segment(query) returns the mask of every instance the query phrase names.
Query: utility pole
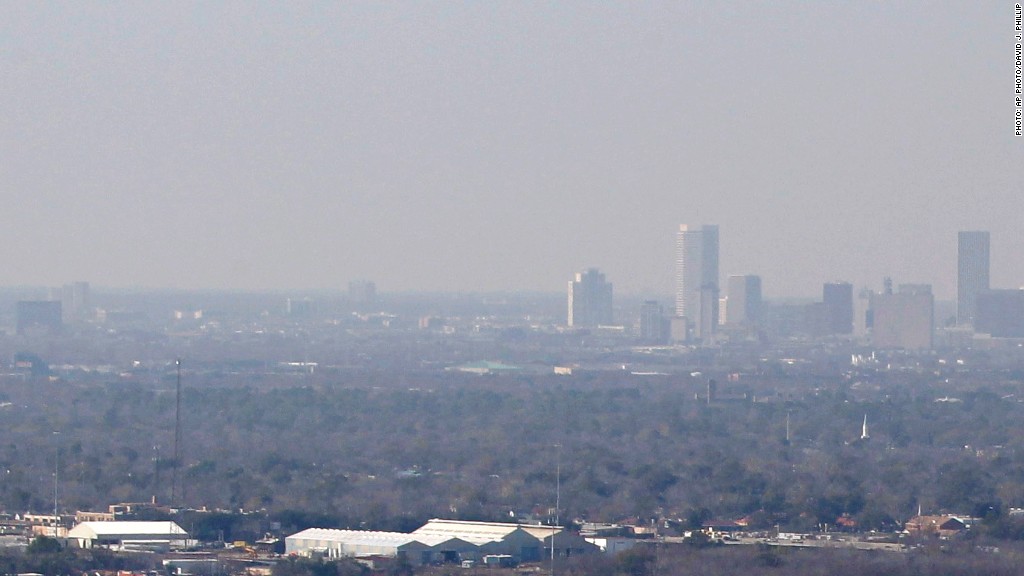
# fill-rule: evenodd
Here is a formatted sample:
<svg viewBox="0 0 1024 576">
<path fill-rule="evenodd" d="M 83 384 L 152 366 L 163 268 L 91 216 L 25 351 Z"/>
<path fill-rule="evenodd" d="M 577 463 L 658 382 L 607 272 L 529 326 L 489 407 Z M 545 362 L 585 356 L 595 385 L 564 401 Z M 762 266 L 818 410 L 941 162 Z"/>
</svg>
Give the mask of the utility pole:
<svg viewBox="0 0 1024 576">
<path fill-rule="evenodd" d="M 154 480 L 152 502 L 154 504 L 158 503 L 160 491 L 160 449 L 159 445 L 153 445 L 154 455 Z"/>
<path fill-rule="evenodd" d="M 556 448 L 556 489 L 555 516 L 552 528 L 550 548 L 550 575 L 554 576 L 555 556 L 555 544 L 556 532 L 560 523 L 560 453 L 561 445 L 557 443 L 554 447 Z"/>
<path fill-rule="evenodd" d="M 174 463 L 172 475 L 171 496 L 171 501 L 169 504 L 173 506 L 177 504 L 176 499 L 176 492 L 179 468 L 181 435 L 181 358 L 175 359 L 176 371 L 176 406 L 175 423 L 174 446 Z"/>
</svg>

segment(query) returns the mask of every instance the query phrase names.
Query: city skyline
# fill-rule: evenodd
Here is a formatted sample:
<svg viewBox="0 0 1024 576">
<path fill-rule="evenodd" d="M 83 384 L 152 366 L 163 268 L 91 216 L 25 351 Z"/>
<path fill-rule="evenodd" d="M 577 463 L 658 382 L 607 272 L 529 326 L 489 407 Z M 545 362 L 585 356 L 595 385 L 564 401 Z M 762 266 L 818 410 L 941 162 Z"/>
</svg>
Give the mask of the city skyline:
<svg viewBox="0 0 1024 576">
<path fill-rule="evenodd" d="M 562 3 L 542 6 L 498 3 L 243 5 L 182 4 L 150 6 L 85 3 L 9 5 L 0 24 L 3 109 L 0 113 L 0 182 L 4 285 L 48 286 L 86 277 L 94 286 L 249 290 L 344 287 L 351 280 L 370 278 L 386 291 L 559 291 L 570 271 L 599 265 L 622 294 L 669 294 L 673 288 L 671 233 L 679 222 L 713 222 L 722 227 L 721 274 L 759 274 L 767 297 L 815 297 L 822 282 L 837 278 L 875 288 L 885 275 L 933 285 L 940 300 L 956 297 L 956 244 L 948 230 L 990 230 L 992 286 L 1024 285 L 1017 215 L 1024 211 L 1022 141 L 1012 135 L 1012 10 L 999 2 L 818 5 L 782 2 L 758 7 L 755 19 L 743 5 Z"/>
<path fill-rule="evenodd" d="M 685 292 L 683 288 L 685 269 L 690 268 L 690 284 L 704 285 L 703 269 L 710 263 L 710 275 L 716 277 L 712 283 L 721 298 L 728 298 L 730 290 L 719 280 L 719 225 L 702 225 L 698 227 L 679 224 L 674 243 L 673 290 L 658 295 L 675 303 L 674 310 L 685 308 Z M 990 232 L 986 230 L 957 231 L 957 247 L 956 270 L 957 289 L 952 298 L 938 300 L 954 302 L 957 306 L 957 324 L 970 325 L 972 303 L 980 292 L 986 292 L 992 289 L 1024 289 L 1024 284 L 998 287 L 991 284 L 990 243 Z M 42 300 L 88 301 L 89 281 L 77 280 L 69 284 L 65 281 L 62 286 L 49 285 L 0 285 L 1 290 L 26 290 L 38 292 Z M 284 288 L 224 290 L 200 287 L 172 288 L 185 291 L 248 292 L 345 292 L 346 288 L 339 286 L 324 288 L 295 286 Z M 348 281 L 347 295 L 355 300 L 369 302 L 376 298 L 377 285 L 373 280 L 358 279 Z M 887 289 L 886 283 L 891 276 L 885 276 L 874 282 L 858 286 L 844 280 L 824 280 L 827 301 L 827 291 L 843 284 L 850 293 L 853 289 L 883 292 Z M 809 293 L 822 285 L 813 283 L 796 294 L 776 294 L 764 297 L 777 300 L 809 300 L 815 297 Z M 569 281 L 570 305 L 573 286 L 592 274 L 597 274 L 604 283 L 606 275 L 594 266 L 588 266 Z M 125 287 L 98 285 L 103 290 L 162 290 L 168 287 L 131 286 Z M 759 299 L 763 296 L 760 276 L 755 274 L 728 274 L 727 280 L 757 278 Z M 409 290 L 384 290 L 396 293 L 428 293 L 433 292 L 470 293 L 475 291 L 469 290 L 433 291 L 413 289 Z M 685 266 L 686 248 L 686 237 L 690 237 L 689 260 L 699 262 L 700 266 Z M 648 292 L 626 292 L 628 297 L 648 297 L 656 294 Z M 701 306 L 699 290 L 696 295 L 691 295 L 691 308 Z M 495 293 L 522 291 L 512 288 L 491 290 Z M 553 293 L 557 290 L 525 290 L 525 292 Z M 910 284 L 925 284 L 932 286 L 932 282 L 918 282 Z M 720 323 L 725 323 L 725 316 L 720 316 Z M 687 314 L 676 312 L 679 317 Z"/>
<path fill-rule="evenodd" d="M 958 323 L 967 324 L 960 316 L 977 294 L 995 288 L 990 281 L 990 232 L 986 230 L 957 231 L 956 291 L 951 298 L 937 299 L 957 303 Z M 677 310 L 684 301 L 683 279 L 685 246 L 684 237 L 688 235 L 696 240 L 691 240 L 690 260 L 697 259 L 702 266 L 690 266 L 690 275 L 707 266 L 704 261 L 713 262 L 711 275 L 716 277 L 713 283 L 721 298 L 729 296 L 729 289 L 719 281 L 719 225 L 702 225 L 698 227 L 680 224 L 677 230 L 674 244 L 673 289 L 657 295 L 673 301 Z M 357 279 L 348 281 L 347 287 L 335 286 L 325 288 L 296 286 L 280 288 L 248 289 L 224 289 L 194 287 L 105 286 L 99 283 L 100 289 L 118 291 L 180 289 L 185 291 L 248 292 L 346 292 L 354 300 L 367 301 L 375 299 L 377 288 L 374 280 Z M 0 285 L 0 289 L 36 291 L 45 300 L 87 299 L 91 282 L 78 280 L 68 284 L 65 278 L 62 285 Z M 837 285 L 849 284 L 849 289 L 884 291 L 889 275 L 859 286 L 845 280 L 812 280 L 796 294 L 773 294 L 765 298 L 780 300 L 810 300 L 823 283 L 826 290 Z M 395 293 L 428 293 L 433 292 L 470 293 L 474 290 L 384 290 Z M 589 273 L 597 273 L 603 282 L 606 276 L 597 266 L 586 266 L 583 273 L 575 273 L 575 283 Z M 727 274 L 726 278 L 757 278 L 759 298 L 762 294 L 760 275 L 755 274 Z M 645 297 L 655 295 L 650 292 L 625 292 L 629 297 Z M 704 284 L 702 272 L 691 278 L 689 283 Z M 500 288 L 490 291 L 495 293 L 524 291 L 513 288 Z M 691 295 L 692 306 L 700 307 L 699 289 L 696 296 Z M 1002 286 L 1001 289 L 1024 289 L 1024 282 L 1018 285 Z M 524 292 L 555 293 L 555 289 L 537 289 Z M 932 286 L 932 282 L 915 282 Z M 570 293 L 574 280 L 569 280 Z M 706 236 L 710 236 L 710 242 L 703 241 Z M 710 249 L 705 255 L 705 243 Z"/>
</svg>

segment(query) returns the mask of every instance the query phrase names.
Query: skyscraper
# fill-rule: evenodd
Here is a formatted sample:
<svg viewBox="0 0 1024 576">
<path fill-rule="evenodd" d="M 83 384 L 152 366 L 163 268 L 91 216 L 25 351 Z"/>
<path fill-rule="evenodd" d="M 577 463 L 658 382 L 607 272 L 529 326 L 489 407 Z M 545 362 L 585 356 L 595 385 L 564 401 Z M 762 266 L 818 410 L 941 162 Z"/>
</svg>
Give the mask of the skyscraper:
<svg viewBox="0 0 1024 576">
<path fill-rule="evenodd" d="M 986 231 L 959 231 L 958 236 L 958 275 L 957 324 L 962 325 L 974 325 L 977 313 L 977 299 L 979 292 L 990 289 L 989 269 L 990 257 L 990 233 Z"/>
<path fill-rule="evenodd" d="M 719 324 L 719 312 L 720 300 L 718 287 L 714 284 L 706 283 L 701 287 L 700 296 L 700 315 L 698 320 L 694 325 L 694 336 L 698 338 L 708 338 L 716 332 Z"/>
<path fill-rule="evenodd" d="M 840 334 L 844 335 L 853 333 L 853 289 L 852 284 L 844 282 L 825 283 L 823 287 L 824 321 L 825 334 Z"/>
<path fill-rule="evenodd" d="M 668 322 L 664 312 L 664 307 L 655 300 L 644 301 L 640 309 L 639 328 L 639 337 L 642 342 L 650 344 L 662 344 L 668 339 Z"/>
<path fill-rule="evenodd" d="M 62 328 L 62 306 L 60 300 L 48 300 L 46 301 L 19 301 L 16 305 L 16 328 L 17 334 L 22 335 L 32 331 L 41 331 L 49 333 L 58 333 Z"/>
<path fill-rule="evenodd" d="M 704 338 L 714 333 L 718 319 L 719 259 L 719 231 L 717 225 L 705 225 L 691 230 L 689 226 L 681 224 L 677 233 L 676 248 L 676 278 L 675 315 L 686 319 L 693 327 L 693 337 Z"/>
<path fill-rule="evenodd" d="M 74 322 L 82 319 L 90 312 L 91 302 L 89 283 L 81 281 L 63 285 L 60 291 L 60 299 L 62 303 L 62 311 L 65 322 Z"/>
<path fill-rule="evenodd" d="M 595 327 L 601 325 L 612 325 L 613 319 L 612 284 L 605 281 L 605 275 L 601 273 L 594 267 L 583 272 L 575 274 L 575 279 L 568 283 L 568 327 Z"/>
<path fill-rule="evenodd" d="M 726 317 L 726 324 L 733 325 L 757 326 L 759 323 L 762 298 L 761 277 L 754 275 L 747 275 L 739 276 L 728 276 L 727 285 L 728 295 L 728 305 Z"/>
<path fill-rule="evenodd" d="M 997 338 L 1024 338 L 1024 289 L 994 289 L 980 292 L 977 296 L 976 308 L 977 313 L 973 327 L 976 332 L 987 334 Z"/>
<path fill-rule="evenodd" d="M 375 282 L 366 280 L 349 281 L 348 288 L 348 294 L 351 301 L 358 305 L 366 305 L 375 303 L 377 299 L 377 288 Z"/>
<path fill-rule="evenodd" d="M 888 288 L 884 293 L 872 295 L 871 304 L 873 321 L 872 330 L 872 343 L 878 349 L 928 350 L 932 348 L 934 325 L 934 300 L 930 285 L 901 285 L 898 292 L 894 293 Z"/>
</svg>

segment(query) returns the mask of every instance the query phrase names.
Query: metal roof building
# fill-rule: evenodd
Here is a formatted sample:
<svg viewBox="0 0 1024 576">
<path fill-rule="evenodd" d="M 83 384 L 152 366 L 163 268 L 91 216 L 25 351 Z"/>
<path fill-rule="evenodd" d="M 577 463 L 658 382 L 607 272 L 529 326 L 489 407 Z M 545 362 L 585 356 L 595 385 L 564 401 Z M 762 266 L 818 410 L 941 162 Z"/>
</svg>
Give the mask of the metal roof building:
<svg viewBox="0 0 1024 576">
<path fill-rule="evenodd" d="M 480 554 L 508 554 L 520 561 L 535 561 L 541 559 L 543 538 L 551 535 L 554 528 L 537 525 L 524 525 L 511 523 L 485 522 L 432 519 L 412 533 L 417 536 L 445 536 L 477 544 Z M 561 534 L 562 528 L 554 529 L 554 534 Z"/>
<path fill-rule="evenodd" d="M 285 538 L 286 554 L 293 554 L 307 556 L 318 553 L 330 558 L 369 556 L 384 556 L 397 557 L 403 554 L 411 563 L 421 564 L 430 559 L 431 546 L 420 541 L 411 534 L 391 532 L 368 531 L 310 528 Z M 424 552 L 428 555 L 424 561 Z"/>
<path fill-rule="evenodd" d="M 69 531 L 67 535 L 68 541 L 81 548 L 90 548 L 98 546 L 115 547 L 169 547 L 173 544 L 185 545 L 189 535 L 178 525 L 171 521 L 102 521 L 100 522 L 82 522 Z"/>
<path fill-rule="evenodd" d="M 521 562 L 539 561 L 544 558 L 544 539 L 564 534 L 564 529 L 538 525 L 524 525 L 507 523 L 462 521 L 434 519 L 411 533 L 383 532 L 310 528 L 286 538 L 286 553 L 307 556 L 319 554 L 329 558 L 371 556 L 403 557 L 414 565 L 435 562 L 455 562 L 466 559 L 479 559 L 487 555 L 508 555 Z M 562 543 L 556 540 L 556 549 L 563 549 Z M 570 548 L 574 552 L 581 547 Z M 581 541 L 578 537 L 573 542 Z"/>
<path fill-rule="evenodd" d="M 564 529 L 547 526 L 510 523 L 430 519 L 426 524 L 412 533 L 419 535 L 446 535 L 472 541 L 476 540 L 481 542 L 498 541 L 515 532 L 521 530 L 540 540 L 554 533 L 560 533 Z"/>
</svg>

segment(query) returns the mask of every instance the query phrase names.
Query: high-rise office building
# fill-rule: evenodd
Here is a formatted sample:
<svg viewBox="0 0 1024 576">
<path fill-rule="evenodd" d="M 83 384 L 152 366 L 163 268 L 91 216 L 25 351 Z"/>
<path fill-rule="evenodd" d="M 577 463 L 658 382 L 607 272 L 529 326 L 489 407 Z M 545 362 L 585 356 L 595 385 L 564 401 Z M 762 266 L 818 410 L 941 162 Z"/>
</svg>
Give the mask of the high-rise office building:
<svg viewBox="0 0 1024 576">
<path fill-rule="evenodd" d="M 60 300 L 48 300 L 44 301 L 19 301 L 16 305 L 16 328 L 17 334 L 21 335 L 37 331 L 52 333 L 59 332 L 62 328 L 62 306 Z"/>
<path fill-rule="evenodd" d="M 840 334 L 844 335 L 853 333 L 853 289 L 852 284 L 844 282 L 836 282 L 823 284 L 824 324 L 825 334 Z"/>
<path fill-rule="evenodd" d="M 853 334 L 855 337 L 862 338 L 867 336 L 870 325 L 870 317 L 871 299 L 874 291 L 863 287 L 857 292 L 857 296 L 854 301 L 854 321 Z"/>
<path fill-rule="evenodd" d="M 91 300 L 89 283 L 80 281 L 70 284 L 66 284 L 61 287 L 59 295 L 62 305 L 62 312 L 65 322 L 73 322 L 84 319 L 88 316 L 91 311 Z"/>
<path fill-rule="evenodd" d="M 684 224 L 678 228 L 676 243 L 676 277 L 675 316 L 684 317 L 692 328 L 694 337 L 706 338 L 712 335 L 716 328 L 718 316 L 719 262 L 719 231 L 717 225 L 706 225 L 692 229 Z"/>
<path fill-rule="evenodd" d="M 568 288 L 568 326 L 575 327 L 595 327 L 601 325 L 611 325 L 613 321 L 612 284 L 605 281 L 605 276 L 596 269 L 592 268 L 580 273 L 576 273 L 574 280 L 569 281 Z"/>
<path fill-rule="evenodd" d="M 987 334 L 997 338 L 1024 338 L 1024 289 L 997 289 L 978 292 L 976 308 L 977 313 L 973 327 L 976 332 Z"/>
<path fill-rule="evenodd" d="M 874 294 L 871 299 L 872 323 L 872 341 L 875 347 L 880 349 L 929 350 L 933 346 L 934 316 L 934 300 L 930 285 L 901 285 L 897 293 L 893 293 L 890 286 L 883 294 Z"/>
<path fill-rule="evenodd" d="M 649 300 L 643 302 L 640 309 L 639 328 L 639 336 L 641 341 L 648 344 L 662 344 L 668 339 L 669 331 L 669 324 L 664 311 L 664 307 L 657 301 Z"/>
<path fill-rule="evenodd" d="M 958 263 L 957 324 L 962 325 L 974 325 L 977 313 L 977 299 L 979 292 L 990 289 L 990 233 L 986 231 L 959 231 L 958 236 Z"/>
<path fill-rule="evenodd" d="M 377 288 L 375 282 L 367 280 L 356 280 L 348 282 L 348 295 L 351 302 L 358 306 L 368 306 L 376 303 L 377 299 Z"/>
<path fill-rule="evenodd" d="M 755 275 L 735 275 L 727 277 L 728 305 L 726 317 L 726 324 L 740 326 L 757 326 L 760 321 L 761 305 L 762 301 L 761 278 Z"/>
<path fill-rule="evenodd" d="M 702 286 L 700 293 L 700 316 L 698 321 L 694 325 L 694 335 L 699 338 L 708 338 L 716 332 L 719 324 L 719 312 L 720 300 L 718 286 L 710 283 Z"/>
</svg>

